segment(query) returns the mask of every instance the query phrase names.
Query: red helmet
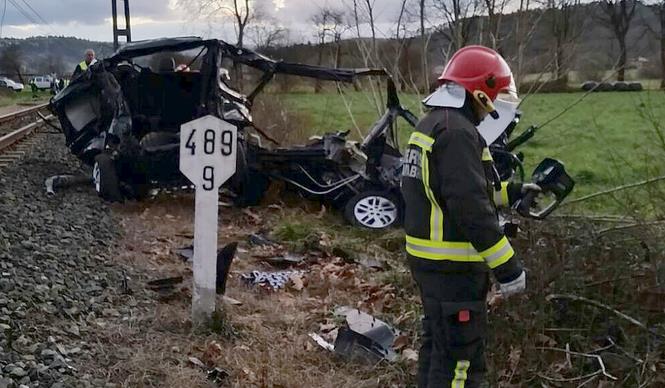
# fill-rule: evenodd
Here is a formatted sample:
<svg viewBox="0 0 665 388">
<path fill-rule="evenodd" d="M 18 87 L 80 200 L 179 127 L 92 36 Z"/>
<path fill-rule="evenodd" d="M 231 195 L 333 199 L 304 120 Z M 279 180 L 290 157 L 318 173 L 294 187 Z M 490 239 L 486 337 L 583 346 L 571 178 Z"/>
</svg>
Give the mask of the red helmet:
<svg viewBox="0 0 665 388">
<path fill-rule="evenodd" d="M 517 92 L 511 70 L 503 57 L 493 50 L 484 46 L 474 45 L 470 45 L 462 48 L 455 52 L 439 78 L 439 82 L 452 81 L 464 87 L 469 93 L 473 94 L 478 91 L 484 92 L 491 101 L 495 101 L 500 92 L 508 92 L 512 94 L 516 97 Z"/>
</svg>

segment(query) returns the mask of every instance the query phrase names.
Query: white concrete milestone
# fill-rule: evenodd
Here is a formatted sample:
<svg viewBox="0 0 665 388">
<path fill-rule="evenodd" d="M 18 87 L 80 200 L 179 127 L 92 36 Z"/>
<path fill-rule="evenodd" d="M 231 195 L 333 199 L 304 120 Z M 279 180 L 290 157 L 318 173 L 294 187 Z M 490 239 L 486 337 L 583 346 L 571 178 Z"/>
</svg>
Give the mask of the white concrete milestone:
<svg viewBox="0 0 665 388">
<path fill-rule="evenodd" d="M 219 188 L 236 172 L 237 138 L 237 130 L 235 126 L 211 115 L 209 115 L 186 123 L 181 126 L 180 137 L 180 171 L 196 186 L 193 272 L 194 276 L 192 308 L 192 318 L 195 325 L 205 322 L 215 310 L 217 233 L 218 229 L 218 206 Z"/>
</svg>

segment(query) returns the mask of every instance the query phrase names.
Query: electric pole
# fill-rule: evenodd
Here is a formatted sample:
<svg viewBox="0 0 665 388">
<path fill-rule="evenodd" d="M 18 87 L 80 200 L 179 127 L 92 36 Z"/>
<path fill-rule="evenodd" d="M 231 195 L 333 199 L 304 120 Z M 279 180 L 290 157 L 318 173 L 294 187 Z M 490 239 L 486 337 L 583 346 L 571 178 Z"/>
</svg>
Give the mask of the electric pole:
<svg viewBox="0 0 665 388">
<path fill-rule="evenodd" d="M 117 50 L 119 47 L 119 42 L 118 38 L 122 36 L 126 37 L 126 42 L 131 42 L 130 16 L 129 7 L 129 0 L 119 0 L 124 3 L 125 29 L 118 29 L 117 4 L 118 0 L 112 0 L 112 10 L 113 28 L 114 46 L 114 50 Z"/>
</svg>

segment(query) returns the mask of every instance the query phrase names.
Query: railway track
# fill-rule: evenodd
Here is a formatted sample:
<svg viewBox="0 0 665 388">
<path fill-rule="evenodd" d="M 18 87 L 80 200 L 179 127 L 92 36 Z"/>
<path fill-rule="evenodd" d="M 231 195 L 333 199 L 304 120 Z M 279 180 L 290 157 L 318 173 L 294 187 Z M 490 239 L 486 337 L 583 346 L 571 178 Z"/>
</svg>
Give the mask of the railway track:
<svg viewBox="0 0 665 388">
<path fill-rule="evenodd" d="M 8 114 L 0 116 L 0 170 L 22 157 L 31 146 L 38 140 L 36 136 L 45 121 L 39 113 L 47 108 L 48 103 L 45 103 Z M 54 117 L 50 115 L 45 118 L 50 119 Z"/>
</svg>

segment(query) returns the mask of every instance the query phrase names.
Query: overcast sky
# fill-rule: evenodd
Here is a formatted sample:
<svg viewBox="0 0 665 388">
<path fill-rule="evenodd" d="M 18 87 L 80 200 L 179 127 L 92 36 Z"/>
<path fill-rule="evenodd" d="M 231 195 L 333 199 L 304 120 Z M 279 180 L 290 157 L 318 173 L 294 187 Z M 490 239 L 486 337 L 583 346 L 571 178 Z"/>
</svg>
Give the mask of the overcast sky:
<svg viewBox="0 0 665 388">
<path fill-rule="evenodd" d="M 16 37 L 21 38 L 39 35 L 57 35 L 74 36 L 93 40 L 112 41 L 111 8 L 111 0 L 0 0 L 0 15 L 4 13 L 4 22 L 2 26 L 2 37 Z M 146 39 L 165 36 L 192 35 L 199 35 L 235 41 L 235 34 L 231 23 L 217 20 L 213 22 L 202 20 L 178 5 L 177 0 L 130 0 L 132 31 L 133 40 Z M 290 41 L 302 41 L 313 40 L 313 30 L 309 21 L 312 15 L 325 6 L 331 6 L 348 11 L 350 0 L 253 0 L 256 4 L 260 4 L 266 13 L 273 17 L 277 23 L 290 29 Z M 400 0 L 376 0 L 376 18 L 380 35 L 386 36 L 391 34 L 390 26 L 394 25 L 399 13 Z M 30 8 L 31 6 L 48 24 L 44 23 Z M 27 16 L 17 9 L 17 4 Z M 123 0 L 118 0 L 120 6 Z"/>
</svg>

